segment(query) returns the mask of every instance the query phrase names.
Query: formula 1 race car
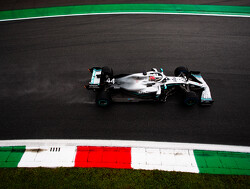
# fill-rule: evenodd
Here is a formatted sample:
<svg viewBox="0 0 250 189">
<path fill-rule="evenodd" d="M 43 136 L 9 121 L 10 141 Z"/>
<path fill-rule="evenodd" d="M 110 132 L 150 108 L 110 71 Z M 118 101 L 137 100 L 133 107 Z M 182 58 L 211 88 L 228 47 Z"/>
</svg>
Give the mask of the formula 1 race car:
<svg viewBox="0 0 250 189">
<path fill-rule="evenodd" d="M 202 77 L 200 72 L 194 71 L 190 71 L 185 67 L 182 66 L 175 69 L 174 74 L 176 76 L 168 76 L 164 75 L 162 67 L 159 72 L 155 67 L 150 71 L 141 73 L 127 74 L 114 75 L 113 70 L 108 67 L 94 67 L 88 70 L 92 73 L 91 80 L 88 85 L 83 86 L 87 89 L 96 92 L 96 103 L 98 106 L 105 107 L 109 105 L 113 102 L 130 102 L 149 101 L 153 101 L 166 102 L 167 98 L 171 95 L 177 92 L 181 92 L 184 98 L 183 101 L 185 105 L 190 106 L 199 103 L 202 105 L 211 105 L 213 102 L 210 91 L 209 87 Z"/>
</svg>

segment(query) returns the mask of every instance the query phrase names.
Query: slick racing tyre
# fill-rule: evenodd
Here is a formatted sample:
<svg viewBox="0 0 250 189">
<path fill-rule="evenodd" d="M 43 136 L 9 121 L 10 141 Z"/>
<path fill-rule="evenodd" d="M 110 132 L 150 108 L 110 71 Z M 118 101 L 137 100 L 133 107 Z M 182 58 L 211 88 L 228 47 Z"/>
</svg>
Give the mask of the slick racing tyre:
<svg viewBox="0 0 250 189">
<path fill-rule="evenodd" d="M 193 91 L 189 91 L 191 92 L 186 92 L 184 100 L 184 104 L 188 106 L 192 106 L 198 103 L 198 99 L 199 100 L 196 93 Z"/>
<path fill-rule="evenodd" d="M 101 107 L 106 107 L 110 105 L 112 101 L 111 97 L 108 91 L 105 91 L 104 90 L 100 91 L 98 94 L 97 92 L 96 99 L 96 104 Z"/>
<path fill-rule="evenodd" d="M 110 78 L 114 77 L 113 76 L 113 70 L 110 68 L 106 66 L 104 67 L 102 67 L 102 72 L 103 76 L 105 79 Z"/>
<path fill-rule="evenodd" d="M 177 67 L 174 72 L 174 75 L 177 76 L 178 76 L 182 73 L 186 76 L 190 75 L 189 74 L 189 72 L 187 68 L 182 66 L 178 67 Z"/>
</svg>

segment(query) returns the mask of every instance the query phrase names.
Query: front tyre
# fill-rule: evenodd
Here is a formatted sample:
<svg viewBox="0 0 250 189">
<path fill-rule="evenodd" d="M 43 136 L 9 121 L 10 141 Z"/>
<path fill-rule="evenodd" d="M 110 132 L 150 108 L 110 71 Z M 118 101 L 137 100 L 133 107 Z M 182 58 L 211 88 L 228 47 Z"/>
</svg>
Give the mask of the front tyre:
<svg viewBox="0 0 250 189">
<path fill-rule="evenodd" d="M 197 94 L 193 91 L 189 91 L 191 92 L 186 92 L 184 100 L 184 104 L 187 106 L 192 106 L 198 103 L 199 100 Z"/>
<path fill-rule="evenodd" d="M 106 107 L 110 105 L 112 101 L 111 97 L 108 91 L 105 91 L 104 90 L 100 91 L 98 94 L 97 92 L 96 99 L 96 104 L 101 107 Z"/>
</svg>

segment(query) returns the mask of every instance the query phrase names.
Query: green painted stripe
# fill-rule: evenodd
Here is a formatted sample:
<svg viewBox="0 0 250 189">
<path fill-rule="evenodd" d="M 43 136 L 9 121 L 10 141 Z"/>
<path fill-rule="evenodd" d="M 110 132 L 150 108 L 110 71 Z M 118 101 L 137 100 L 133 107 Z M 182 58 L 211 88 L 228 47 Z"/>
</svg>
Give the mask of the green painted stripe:
<svg viewBox="0 0 250 189">
<path fill-rule="evenodd" d="M 17 166 L 21 159 L 23 155 L 25 150 L 25 146 L 11 146 L 9 147 L 0 147 L 0 167 L 17 167 Z"/>
<path fill-rule="evenodd" d="M 195 157 L 200 173 L 221 174 L 242 175 L 250 175 L 250 153 L 229 152 L 211 151 L 194 150 L 194 153 Z"/>
<path fill-rule="evenodd" d="M 26 9 L 21 10 L 1 11 L 0 14 L 0 20 L 21 19 L 33 18 L 55 16 L 71 15 L 84 14 L 110 13 L 138 13 L 142 12 L 149 13 L 171 13 L 206 14 L 232 15 L 250 16 L 250 6 L 230 6 L 208 5 L 200 5 L 166 4 L 106 4 L 104 5 L 83 5 L 75 6 L 53 7 L 44 8 Z"/>
</svg>

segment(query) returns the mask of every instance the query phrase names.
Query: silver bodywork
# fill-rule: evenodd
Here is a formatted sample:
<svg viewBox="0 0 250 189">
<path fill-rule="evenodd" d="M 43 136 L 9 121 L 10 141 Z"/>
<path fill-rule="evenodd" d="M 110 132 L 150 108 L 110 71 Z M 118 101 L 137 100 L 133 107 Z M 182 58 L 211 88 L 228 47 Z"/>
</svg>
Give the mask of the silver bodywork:
<svg viewBox="0 0 250 189">
<path fill-rule="evenodd" d="M 129 75 L 119 78 L 113 80 L 113 87 L 116 89 L 120 89 L 120 88 L 125 90 L 135 92 L 139 94 L 156 93 L 157 96 L 161 95 L 163 85 L 165 89 L 168 87 L 176 85 L 187 85 L 196 86 L 203 89 L 201 96 L 201 101 L 210 101 L 212 100 L 211 93 L 209 87 L 200 74 L 192 74 L 199 82 L 192 81 L 188 79 L 184 76 L 176 77 L 170 76 L 166 76 L 163 72 L 159 72 L 158 70 L 154 68 L 154 71 L 149 71 L 143 74 L 144 73 L 137 73 Z M 150 79 L 154 76 L 155 80 Z"/>
<path fill-rule="evenodd" d="M 100 102 L 106 102 L 111 100 L 111 97 L 114 101 L 114 95 L 119 91 L 125 94 L 135 95 L 137 98 L 132 98 L 124 97 L 129 101 L 136 101 L 141 98 L 148 98 L 155 101 L 160 101 L 165 102 L 168 96 L 172 95 L 174 93 L 179 89 L 186 94 L 185 100 L 186 104 L 192 105 L 195 100 L 200 98 L 200 103 L 204 105 L 211 105 L 213 101 L 211 95 L 210 89 L 209 87 L 199 72 L 189 71 L 188 70 L 174 73 L 178 76 L 166 76 L 163 72 L 163 70 L 159 71 L 155 68 L 150 71 L 141 73 L 127 74 L 113 76 L 113 71 L 107 72 L 107 68 L 94 67 L 90 69 L 92 75 L 91 80 L 87 86 L 84 86 L 88 89 L 91 89 L 97 92 L 97 101 Z M 105 95 L 100 97 L 99 94 L 103 94 Z M 177 67 L 180 68 L 185 68 L 183 67 Z M 197 96 L 199 93 L 200 97 Z"/>
</svg>

